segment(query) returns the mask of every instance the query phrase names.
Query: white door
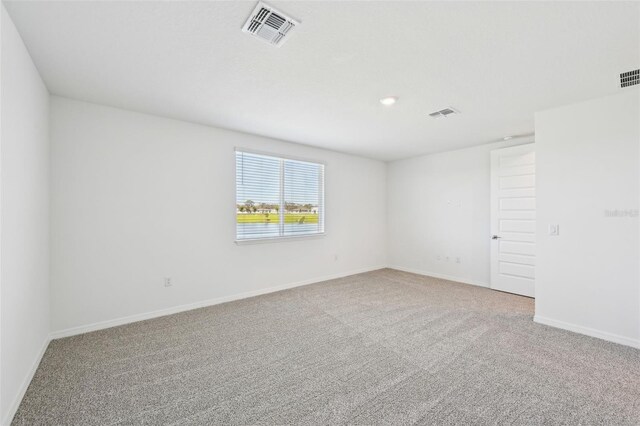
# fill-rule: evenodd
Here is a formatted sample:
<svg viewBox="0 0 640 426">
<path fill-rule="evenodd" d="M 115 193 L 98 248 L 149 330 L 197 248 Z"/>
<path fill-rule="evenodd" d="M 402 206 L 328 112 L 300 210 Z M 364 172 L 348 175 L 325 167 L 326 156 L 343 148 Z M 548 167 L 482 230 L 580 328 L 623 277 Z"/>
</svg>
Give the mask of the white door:
<svg viewBox="0 0 640 426">
<path fill-rule="evenodd" d="M 535 270 L 535 238 L 536 216 L 535 179 L 535 148 L 533 143 L 491 151 L 491 237 L 491 275 L 491 288 L 534 298 Z"/>
</svg>

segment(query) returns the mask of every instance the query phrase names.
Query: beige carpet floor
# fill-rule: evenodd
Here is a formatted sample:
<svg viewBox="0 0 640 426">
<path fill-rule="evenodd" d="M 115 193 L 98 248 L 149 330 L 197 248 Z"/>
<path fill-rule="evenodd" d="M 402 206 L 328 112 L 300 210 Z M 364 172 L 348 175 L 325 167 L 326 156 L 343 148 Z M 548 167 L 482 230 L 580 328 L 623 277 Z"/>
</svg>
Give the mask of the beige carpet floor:
<svg viewBox="0 0 640 426">
<path fill-rule="evenodd" d="M 14 425 L 87 425 L 338 424 L 505 424 L 640 425 L 640 354 L 638 350 L 533 323 L 533 300 L 477 287 L 385 269 L 59 340 L 51 342 L 14 420 Z"/>
</svg>

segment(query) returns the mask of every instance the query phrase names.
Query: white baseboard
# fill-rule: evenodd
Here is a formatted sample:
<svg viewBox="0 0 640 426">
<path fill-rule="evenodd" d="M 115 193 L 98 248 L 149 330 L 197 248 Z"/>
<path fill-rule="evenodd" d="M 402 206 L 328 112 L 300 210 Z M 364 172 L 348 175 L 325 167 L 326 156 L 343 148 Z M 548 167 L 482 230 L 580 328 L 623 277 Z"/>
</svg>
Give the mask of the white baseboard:
<svg viewBox="0 0 640 426">
<path fill-rule="evenodd" d="M 535 315 L 534 322 L 541 324 L 558 328 L 601 339 L 615 343 L 640 349 L 640 340 L 634 339 L 595 329 Z M 388 268 L 411 273 L 473 285 L 490 288 L 489 284 L 479 281 L 447 275 L 398 266 L 389 265 Z"/>
<path fill-rule="evenodd" d="M 465 278 L 448 275 L 426 271 L 410 268 L 399 266 L 388 266 L 388 268 L 420 275 L 432 277 L 446 280 L 488 288 L 489 284 L 481 281 L 473 280 Z"/>
<path fill-rule="evenodd" d="M 386 268 L 468 284 L 484 287 L 489 287 L 487 283 L 474 280 L 398 266 L 376 266 L 301 281 L 237 294 L 158 310 L 66 329 L 51 333 L 45 340 L 41 348 L 10 407 L 4 419 L 0 424 L 6 426 L 10 425 L 43 357 L 46 350 L 51 340 L 80 334 L 172 314 L 256 296 L 329 280 Z M 541 324 L 563 329 L 620 344 L 640 349 L 640 340 L 630 338 L 594 329 L 535 315 L 534 322 Z"/>
<path fill-rule="evenodd" d="M 561 321 L 535 315 L 534 318 L 534 322 L 545 325 L 566 330 L 615 343 L 640 349 L 640 340 L 635 339 L 595 329 Z"/>
<path fill-rule="evenodd" d="M 282 285 L 215 298 L 153 311 L 89 324 L 65 329 L 53 332 L 50 334 L 51 339 L 55 339 L 62 338 L 136 322 L 168 315 L 223 303 L 257 296 L 297 287 L 315 283 L 385 268 L 387 266 L 375 266 L 351 271 L 324 276 Z"/>
<path fill-rule="evenodd" d="M 29 386 L 41 361 L 44 354 L 51 340 L 51 339 L 48 335 L 45 339 L 41 348 L 33 362 L 28 372 L 21 385 L 17 394 L 9 407 L 7 414 L 0 424 L 6 426 L 10 425 Z"/>
</svg>

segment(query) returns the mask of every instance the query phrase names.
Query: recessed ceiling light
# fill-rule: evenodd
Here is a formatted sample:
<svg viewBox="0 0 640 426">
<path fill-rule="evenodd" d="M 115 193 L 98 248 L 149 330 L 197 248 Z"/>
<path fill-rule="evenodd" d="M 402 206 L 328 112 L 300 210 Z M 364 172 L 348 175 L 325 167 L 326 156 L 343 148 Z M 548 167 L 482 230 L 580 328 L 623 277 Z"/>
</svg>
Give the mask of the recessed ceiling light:
<svg viewBox="0 0 640 426">
<path fill-rule="evenodd" d="M 386 106 L 390 106 L 396 103 L 398 99 L 399 98 L 395 96 L 391 96 L 389 97 L 385 97 L 380 99 L 380 103 Z"/>
<path fill-rule="evenodd" d="M 506 136 L 502 139 L 505 141 L 507 141 L 513 138 L 513 136 Z"/>
</svg>

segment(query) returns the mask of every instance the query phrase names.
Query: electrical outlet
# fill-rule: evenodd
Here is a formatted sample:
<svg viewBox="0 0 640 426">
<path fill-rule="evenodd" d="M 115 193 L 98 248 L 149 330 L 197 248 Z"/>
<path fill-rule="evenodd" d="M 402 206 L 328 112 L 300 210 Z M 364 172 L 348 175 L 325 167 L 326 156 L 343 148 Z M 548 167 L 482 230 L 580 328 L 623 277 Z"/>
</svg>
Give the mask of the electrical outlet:
<svg viewBox="0 0 640 426">
<path fill-rule="evenodd" d="M 164 280 L 164 287 L 171 287 L 172 285 L 172 281 L 171 277 L 165 277 Z"/>
<path fill-rule="evenodd" d="M 551 236 L 559 236 L 559 224 L 550 224 L 548 230 L 548 234 Z"/>
<path fill-rule="evenodd" d="M 461 262 L 461 258 L 460 257 L 456 257 L 455 263 L 456 262 L 458 264 L 462 263 Z"/>
</svg>

